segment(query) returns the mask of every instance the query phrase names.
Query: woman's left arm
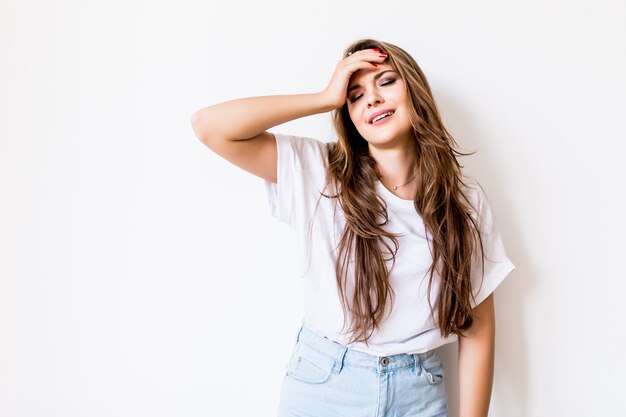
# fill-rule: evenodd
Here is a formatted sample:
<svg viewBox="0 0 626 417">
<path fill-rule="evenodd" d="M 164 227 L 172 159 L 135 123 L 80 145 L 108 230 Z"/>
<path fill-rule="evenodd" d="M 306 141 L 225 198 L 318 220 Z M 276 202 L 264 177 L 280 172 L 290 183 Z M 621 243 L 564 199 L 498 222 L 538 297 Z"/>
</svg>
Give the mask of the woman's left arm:
<svg viewBox="0 0 626 417">
<path fill-rule="evenodd" d="M 459 393 L 459 399 L 460 417 L 487 417 L 491 395 L 493 379 L 495 342 L 495 316 L 493 294 L 490 294 L 483 302 L 474 308 L 475 317 L 472 325 L 466 332 L 466 337 L 459 337 L 458 351 Z"/>
</svg>

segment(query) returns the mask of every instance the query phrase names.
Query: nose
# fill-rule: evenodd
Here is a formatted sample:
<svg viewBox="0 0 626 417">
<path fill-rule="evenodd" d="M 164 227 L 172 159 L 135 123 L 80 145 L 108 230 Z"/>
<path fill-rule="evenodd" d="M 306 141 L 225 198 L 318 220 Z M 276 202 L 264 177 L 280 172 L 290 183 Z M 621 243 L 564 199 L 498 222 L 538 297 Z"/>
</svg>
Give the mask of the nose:
<svg viewBox="0 0 626 417">
<path fill-rule="evenodd" d="M 368 108 L 373 106 L 374 104 L 378 104 L 382 103 L 383 99 L 382 98 L 376 90 L 375 90 L 369 95 L 368 100 Z"/>
</svg>

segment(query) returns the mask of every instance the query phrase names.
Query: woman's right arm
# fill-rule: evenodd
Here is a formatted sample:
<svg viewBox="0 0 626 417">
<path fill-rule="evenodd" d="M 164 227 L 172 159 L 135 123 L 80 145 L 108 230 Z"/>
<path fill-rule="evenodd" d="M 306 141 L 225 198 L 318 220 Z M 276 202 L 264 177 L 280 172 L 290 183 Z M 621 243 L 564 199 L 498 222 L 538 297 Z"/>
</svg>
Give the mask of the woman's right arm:
<svg viewBox="0 0 626 417">
<path fill-rule="evenodd" d="M 207 146 L 216 153 L 237 166 L 264 179 L 277 183 L 277 145 L 273 134 L 266 130 L 272 127 L 299 118 L 329 111 L 340 107 L 346 102 L 349 79 L 354 72 L 360 69 L 371 69 L 374 62 L 382 63 L 385 58 L 373 50 L 368 49 L 355 52 L 350 56 L 339 61 L 329 84 L 322 92 L 307 94 L 265 96 L 236 99 L 206 107 L 198 111 L 192 116 L 191 123 L 196 136 Z"/>
<path fill-rule="evenodd" d="M 274 135 L 266 130 L 272 127 L 298 118 L 329 111 L 337 107 L 322 93 L 283 95 L 242 98 L 217 104 L 201 109 L 192 116 L 191 123 L 196 136 L 209 148 L 230 162 L 247 171 L 264 179 L 277 182 L 277 148 Z"/>
</svg>

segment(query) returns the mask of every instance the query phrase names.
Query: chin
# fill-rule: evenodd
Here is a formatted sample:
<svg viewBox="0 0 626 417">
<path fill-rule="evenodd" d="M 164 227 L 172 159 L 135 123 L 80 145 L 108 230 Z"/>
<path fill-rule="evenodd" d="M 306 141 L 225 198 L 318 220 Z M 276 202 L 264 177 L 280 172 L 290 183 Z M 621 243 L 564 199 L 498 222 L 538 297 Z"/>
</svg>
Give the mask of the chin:
<svg viewBox="0 0 626 417">
<path fill-rule="evenodd" d="M 391 134 L 386 134 L 377 136 L 375 137 L 365 138 L 365 140 L 369 143 L 373 145 L 380 145 L 393 142 L 395 138 L 399 137 L 398 136 L 390 133 Z"/>
</svg>

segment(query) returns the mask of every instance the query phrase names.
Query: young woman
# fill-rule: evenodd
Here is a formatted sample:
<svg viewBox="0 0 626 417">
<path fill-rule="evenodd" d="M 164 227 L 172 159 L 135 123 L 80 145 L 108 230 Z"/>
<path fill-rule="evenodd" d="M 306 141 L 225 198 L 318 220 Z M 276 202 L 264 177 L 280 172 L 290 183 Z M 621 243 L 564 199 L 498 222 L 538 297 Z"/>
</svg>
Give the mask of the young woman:
<svg viewBox="0 0 626 417">
<path fill-rule="evenodd" d="M 296 233 L 302 266 L 304 317 L 285 373 L 278 416 L 447 416 L 447 397 L 443 382 L 444 371 L 438 347 L 459 340 L 460 417 L 487 416 L 492 388 L 495 328 L 493 291 L 514 267 L 505 252 L 490 207 L 480 186 L 461 173 L 455 141 L 445 129 L 425 76 L 413 58 L 402 49 L 390 43 L 365 38 L 348 46 L 327 87 L 318 93 L 242 98 L 200 109 L 192 118 L 193 129 L 202 142 L 222 157 L 245 170 L 264 179 L 272 216 L 288 224 Z M 312 138 L 268 132 L 269 128 L 299 118 L 331 110 L 338 140 L 327 143 Z"/>
</svg>

